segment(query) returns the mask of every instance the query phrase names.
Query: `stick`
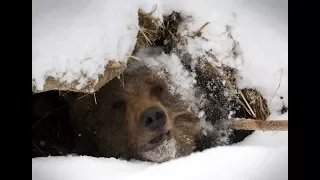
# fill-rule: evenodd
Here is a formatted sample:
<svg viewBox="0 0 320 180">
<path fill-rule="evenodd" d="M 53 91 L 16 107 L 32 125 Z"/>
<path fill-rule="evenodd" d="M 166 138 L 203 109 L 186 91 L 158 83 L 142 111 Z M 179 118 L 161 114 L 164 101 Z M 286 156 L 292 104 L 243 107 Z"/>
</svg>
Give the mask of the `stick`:
<svg viewBox="0 0 320 180">
<path fill-rule="evenodd" d="M 210 22 L 206 22 L 205 24 L 200 27 L 201 28 L 197 30 L 192 37 L 193 39 L 196 35 L 197 37 L 206 25 L 207 26 Z"/>
<path fill-rule="evenodd" d="M 234 120 L 231 125 L 232 130 L 233 129 L 240 130 L 253 130 L 272 131 L 288 131 L 288 120 L 264 120 L 246 119 L 242 119 L 238 120 Z"/>
</svg>

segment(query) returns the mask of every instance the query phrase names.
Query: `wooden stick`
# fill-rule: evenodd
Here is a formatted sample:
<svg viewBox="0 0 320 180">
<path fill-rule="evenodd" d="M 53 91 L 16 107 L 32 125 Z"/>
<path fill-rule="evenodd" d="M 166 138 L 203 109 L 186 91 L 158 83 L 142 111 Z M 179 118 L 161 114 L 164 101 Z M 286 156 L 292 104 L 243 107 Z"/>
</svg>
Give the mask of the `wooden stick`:
<svg viewBox="0 0 320 180">
<path fill-rule="evenodd" d="M 203 25 L 196 31 L 192 37 L 193 38 L 199 35 L 203 29 L 203 28 L 207 26 L 210 22 L 207 22 Z"/>
<path fill-rule="evenodd" d="M 238 120 L 234 120 L 231 125 L 232 130 L 233 129 L 240 130 L 253 130 L 272 131 L 288 131 L 288 120 L 264 120 L 246 119 L 242 119 Z"/>
</svg>

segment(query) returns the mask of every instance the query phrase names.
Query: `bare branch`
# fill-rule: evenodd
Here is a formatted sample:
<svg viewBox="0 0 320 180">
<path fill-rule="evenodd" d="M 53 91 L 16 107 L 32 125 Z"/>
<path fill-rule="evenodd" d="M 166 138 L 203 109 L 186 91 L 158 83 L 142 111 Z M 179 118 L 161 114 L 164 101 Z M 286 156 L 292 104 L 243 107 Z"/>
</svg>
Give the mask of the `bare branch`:
<svg viewBox="0 0 320 180">
<path fill-rule="evenodd" d="M 240 130 L 253 130 L 272 131 L 288 131 L 288 120 L 264 120 L 246 119 L 242 119 L 238 120 L 234 120 L 231 124 L 231 128 L 233 129 Z"/>
<path fill-rule="evenodd" d="M 196 31 L 192 37 L 193 38 L 199 35 L 203 29 L 203 28 L 207 26 L 210 22 L 207 22 L 203 25 Z"/>
</svg>

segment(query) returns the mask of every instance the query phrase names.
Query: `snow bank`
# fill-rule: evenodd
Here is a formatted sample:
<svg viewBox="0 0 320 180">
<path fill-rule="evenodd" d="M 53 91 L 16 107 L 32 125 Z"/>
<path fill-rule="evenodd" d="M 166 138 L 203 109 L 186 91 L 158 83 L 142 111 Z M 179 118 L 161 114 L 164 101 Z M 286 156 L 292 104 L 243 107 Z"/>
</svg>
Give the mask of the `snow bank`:
<svg viewBox="0 0 320 180">
<path fill-rule="evenodd" d="M 241 67 L 240 76 L 243 78 L 238 81 L 238 88 L 256 88 L 268 102 L 270 106 L 271 116 L 275 115 L 275 116 L 279 115 L 279 111 L 283 105 L 288 106 L 288 2 L 285 0 L 277 1 L 273 0 L 268 2 L 259 0 L 260 1 L 247 1 L 247 4 L 243 4 L 239 3 L 239 7 L 238 15 L 234 24 L 235 27 L 232 33 L 235 39 L 240 42 L 240 47 L 243 52 L 244 65 Z M 283 99 L 280 98 L 282 95 Z"/>
<path fill-rule="evenodd" d="M 252 146 L 234 147 L 222 147 L 211 149 L 201 153 L 196 153 L 184 158 L 177 159 L 161 164 L 155 164 L 139 162 L 129 162 L 112 159 L 108 159 L 87 157 L 59 157 L 37 158 L 32 160 L 32 174 L 33 180 L 68 180 L 72 179 L 83 180 L 87 179 L 98 180 L 113 179 L 111 180 L 122 179 L 138 180 L 149 179 L 178 179 L 191 180 L 198 179 L 205 180 L 210 179 L 229 180 L 233 179 L 246 180 L 283 180 L 288 179 L 288 148 L 282 148 L 250 147 Z"/>
<path fill-rule="evenodd" d="M 202 31 L 201 38 L 188 39 L 187 51 L 195 57 L 202 56 L 208 51 L 217 58 L 206 57 L 211 63 L 217 66 L 224 64 L 239 70 L 239 77 L 237 80 L 237 84 L 240 89 L 245 88 L 254 88 L 258 90 L 267 101 L 272 115 L 277 116 L 283 105 L 288 106 L 288 8 L 288 4 L 287 0 L 276 1 L 250 0 L 222 1 L 216 0 L 203 0 L 196 3 L 187 0 L 185 1 L 171 1 L 163 4 L 163 12 L 168 14 L 173 10 L 181 12 L 183 16 L 190 15 L 193 17 L 183 24 L 189 31 L 181 35 L 190 35 L 190 31 L 196 31 L 206 22 L 211 22 Z M 232 51 L 234 47 L 237 56 L 233 56 Z"/>
<path fill-rule="evenodd" d="M 256 87 L 271 98 L 265 87 L 272 85 L 274 91 L 280 78 L 272 75 L 282 68 L 283 72 L 283 86 L 286 86 L 287 62 L 287 24 L 286 1 L 270 1 L 266 3 L 262 1 L 216 1 L 203 0 L 196 3 L 192 1 L 162 1 L 158 0 L 151 3 L 145 0 L 129 1 L 124 0 L 114 1 L 102 0 L 98 1 L 82 0 L 75 3 L 60 0 L 53 2 L 46 0 L 33 0 L 32 25 L 32 47 L 33 70 L 32 77 L 37 89 L 41 90 L 47 76 L 52 76 L 60 80 L 69 82 L 81 78 L 79 88 L 83 86 L 86 78 L 96 79 L 98 75 L 103 73 L 109 60 L 114 60 L 126 62 L 126 53 L 131 53 L 135 44 L 138 27 L 137 9 L 141 7 L 150 11 L 153 5 L 157 3 L 157 9 L 154 15 L 169 14 L 173 10 L 179 11 L 184 15 L 192 15 L 195 19 L 187 25 L 189 29 L 195 31 L 207 21 L 211 22 L 203 31 L 203 36 L 210 41 L 206 43 L 198 39 L 191 41 L 188 48 L 195 55 L 199 54 L 194 50 L 201 48 L 205 50 L 213 49 L 218 59 L 222 59 L 227 63 L 232 41 L 226 39 L 225 26 L 232 25 L 232 34 L 236 40 L 240 42 L 245 59 L 242 74 L 246 83 L 240 82 L 243 86 Z M 251 76 L 253 71 L 259 71 L 265 76 Z M 284 87 L 278 90 L 283 96 L 287 94 Z M 263 85 L 256 85 L 256 79 L 259 83 L 262 78 L 264 82 Z M 269 61 L 276 62 L 274 66 L 268 66 Z M 233 62 L 239 64 L 240 60 Z M 254 13 L 260 13 L 259 17 Z M 274 46 L 269 46 L 270 42 Z M 272 29 L 268 28 L 271 24 Z"/>
<path fill-rule="evenodd" d="M 65 81 L 71 83 L 74 79 L 79 81 L 78 89 L 83 87 L 89 79 L 97 80 L 98 76 L 103 74 L 106 66 L 111 59 L 122 62 L 127 62 L 126 52 L 130 54 L 134 47 L 138 30 L 138 18 L 137 9 L 141 8 L 149 12 L 156 3 L 157 8 L 153 15 L 159 17 L 163 14 L 168 15 L 174 10 L 180 12 L 184 16 L 192 16 L 191 20 L 185 23 L 186 30 L 185 35 L 197 30 L 206 22 L 211 23 L 202 30 L 202 36 L 206 39 L 198 38 L 193 39 L 188 38 L 187 50 L 194 56 L 203 55 L 205 51 L 209 51 L 217 57 L 216 62 L 211 59 L 212 63 L 218 65 L 222 63 L 239 69 L 241 78 L 237 81 L 240 88 L 257 88 L 267 100 L 270 105 L 272 114 L 278 114 L 279 109 L 284 105 L 288 106 L 287 90 L 288 68 L 288 37 L 287 33 L 288 27 L 287 0 L 276 1 L 250 0 L 223 0 L 202 0 L 195 3 L 191 0 L 179 1 L 169 1 L 157 0 L 150 2 L 146 0 L 138 0 L 134 1 L 120 0 L 115 1 L 109 0 L 90 1 L 92 0 L 67 1 L 33 0 L 32 25 L 32 63 L 33 70 L 32 75 L 33 83 L 38 90 L 42 90 L 47 77 L 52 76 L 61 82 Z M 233 57 L 230 53 L 236 42 L 240 42 L 236 50 L 238 57 Z M 226 25 L 230 30 L 226 33 Z M 233 40 L 228 37 L 231 33 Z"/>
<path fill-rule="evenodd" d="M 271 105 L 271 112 L 277 114 L 280 108 L 284 105 L 288 106 L 287 89 L 288 68 L 287 23 L 287 1 L 264 1 L 240 0 L 236 1 L 202 0 L 196 3 L 190 0 L 182 1 L 165 1 L 157 0 L 151 3 L 145 0 L 128 1 L 124 0 L 113 1 L 109 0 L 92 1 L 88 0 L 82 0 L 75 3 L 60 0 L 53 2 L 46 0 L 33 0 L 32 25 L 32 56 L 33 66 L 32 78 L 37 90 L 42 90 L 45 80 L 49 76 L 55 77 L 61 82 L 65 81 L 69 83 L 76 79 L 80 83 L 77 88 L 82 88 L 89 79 L 97 80 L 98 76 L 103 74 L 110 59 L 122 62 L 127 62 L 126 52 L 130 54 L 134 47 L 138 30 L 137 9 L 141 7 L 147 11 L 151 10 L 153 5 L 158 4 L 154 15 L 169 14 L 174 10 L 181 12 L 183 16 L 193 16 L 191 20 L 184 25 L 190 31 L 197 31 L 206 21 L 211 23 L 202 30 L 202 36 L 209 41 L 200 38 L 188 39 L 188 51 L 195 56 L 202 55 L 204 51 L 209 51 L 217 57 L 216 65 L 223 63 L 239 69 L 242 78 L 238 82 L 239 88 L 257 88 Z M 234 58 L 230 54 L 234 41 L 229 38 L 226 32 L 226 26 L 230 27 L 230 32 L 234 40 L 239 43 L 238 57 Z"/>
<path fill-rule="evenodd" d="M 131 54 L 136 42 L 136 37 L 138 30 L 138 19 L 137 8 L 131 6 L 123 0 L 111 1 L 105 1 L 101 0 L 97 1 L 84 0 L 74 1 L 68 1 L 58 0 L 54 1 L 48 0 L 32 0 L 32 80 L 37 90 L 43 90 L 46 78 L 50 75 L 60 82 L 65 82 L 70 83 L 76 79 L 79 83 L 77 89 L 83 88 L 86 84 L 88 80 L 97 80 L 98 76 L 104 74 L 105 67 L 111 59 L 121 62 L 126 62 L 127 58 L 126 53 Z"/>
</svg>

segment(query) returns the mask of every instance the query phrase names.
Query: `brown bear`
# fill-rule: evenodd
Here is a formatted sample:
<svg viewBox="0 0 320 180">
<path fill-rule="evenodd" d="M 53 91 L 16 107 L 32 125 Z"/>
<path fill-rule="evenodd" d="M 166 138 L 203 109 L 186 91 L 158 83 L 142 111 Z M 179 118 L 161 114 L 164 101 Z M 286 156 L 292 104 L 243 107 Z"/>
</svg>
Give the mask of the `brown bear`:
<svg viewBox="0 0 320 180">
<path fill-rule="evenodd" d="M 195 78 L 197 86 L 195 87 L 194 96 L 198 101 L 192 105 L 183 98 L 181 94 L 172 92 L 169 85 L 171 74 L 164 68 L 161 69 L 151 68 L 146 61 L 133 61 L 129 63 L 128 67 L 121 76 L 121 78 L 115 78 L 99 89 L 95 94 L 87 95 L 80 93 L 68 93 L 66 98 L 71 106 L 71 118 L 76 137 L 76 153 L 94 156 L 113 157 L 127 159 L 134 159 L 158 162 L 163 162 L 172 159 L 188 155 L 195 151 L 219 145 L 225 145 L 229 143 L 228 139 L 232 130 L 228 129 L 228 116 L 231 109 L 232 99 L 217 87 L 219 83 L 218 78 L 209 72 L 205 73 L 200 73 L 199 68 L 191 68 L 190 62 L 190 58 L 184 57 L 182 62 L 184 70 L 192 71 L 198 76 Z M 202 96 L 206 100 L 200 100 Z M 223 86 L 221 82 L 219 86 Z M 205 128 L 208 124 L 209 128 Z"/>
</svg>

